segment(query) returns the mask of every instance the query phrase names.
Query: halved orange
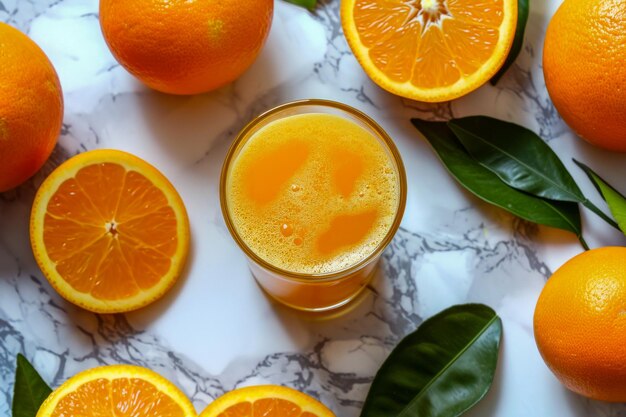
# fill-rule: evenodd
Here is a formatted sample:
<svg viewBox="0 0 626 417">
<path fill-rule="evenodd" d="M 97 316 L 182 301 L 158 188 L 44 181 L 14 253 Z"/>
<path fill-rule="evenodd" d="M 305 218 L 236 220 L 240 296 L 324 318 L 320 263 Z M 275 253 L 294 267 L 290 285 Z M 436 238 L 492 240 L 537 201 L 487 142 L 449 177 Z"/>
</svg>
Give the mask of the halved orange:
<svg viewBox="0 0 626 417">
<path fill-rule="evenodd" d="M 80 373 L 69 379 L 51 394 L 42 405 L 37 413 L 37 417 L 78 417 L 82 416 L 115 417 L 196 417 L 196 412 L 190 400 L 173 384 L 158 374 L 146 368 L 128 365 L 111 365 L 91 369 Z"/>
<path fill-rule="evenodd" d="M 462 96 L 477 88 L 494 76 L 506 59 L 514 38 L 517 20 L 517 0 L 341 0 L 341 16 L 343 29 L 352 51 L 368 75 L 381 87 L 395 94 L 418 101 L 433 102 L 447 101 Z"/>
<path fill-rule="evenodd" d="M 114 313 L 130 311 L 146 305 L 161 297 L 175 282 L 183 269 L 189 249 L 189 222 L 183 202 L 171 183 L 156 169 L 144 161 L 130 154 L 115 150 L 97 150 L 79 154 L 59 166 L 41 185 L 34 201 L 30 226 L 31 243 L 36 260 L 49 282 L 65 299 L 90 311 L 102 313 Z"/>
<path fill-rule="evenodd" d="M 262 385 L 236 389 L 220 397 L 213 402 L 201 413 L 199 417 L 335 417 L 331 410 L 315 399 L 294 389 L 275 385 Z"/>
</svg>

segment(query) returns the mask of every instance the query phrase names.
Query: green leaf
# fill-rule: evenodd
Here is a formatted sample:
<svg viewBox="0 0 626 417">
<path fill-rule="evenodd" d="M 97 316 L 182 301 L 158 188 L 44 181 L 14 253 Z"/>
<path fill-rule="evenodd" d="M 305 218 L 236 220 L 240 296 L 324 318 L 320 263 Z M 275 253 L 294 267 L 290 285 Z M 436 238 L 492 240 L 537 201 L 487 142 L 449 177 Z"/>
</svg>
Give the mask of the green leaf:
<svg viewBox="0 0 626 417">
<path fill-rule="evenodd" d="M 557 155 L 538 135 L 522 126 L 485 116 L 473 116 L 449 121 L 448 125 L 471 156 L 494 173 L 510 186 L 537 196 L 560 201 L 583 202 L 585 198 L 582 192 Z"/>
<path fill-rule="evenodd" d="M 445 122 L 430 122 L 417 119 L 412 119 L 413 124 L 428 140 L 448 170 L 462 186 L 478 197 L 487 202 L 503 209 L 523 219 L 540 224 L 572 232 L 581 239 L 582 229 L 579 209 L 577 203 L 552 201 L 530 195 L 512 188 L 506 184 L 495 174 L 471 158 Z"/>
<path fill-rule="evenodd" d="M 285 0 L 288 2 L 299 6 L 304 7 L 310 10 L 312 10 L 316 7 L 317 1 L 318 0 Z"/>
<path fill-rule="evenodd" d="M 12 417 L 35 417 L 41 405 L 52 391 L 34 368 L 23 355 L 18 354 L 13 401 L 12 406 Z"/>
<path fill-rule="evenodd" d="M 448 124 L 471 156 L 496 175 L 509 186 L 533 195 L 553 200 L 581 203 L 614 227 L 618 225 L 586 198 L 555 152 L 536 134 L 523 126 L 484 116 L 473 116 L 464 118 L 451 120 Z"/>
<path fill-rule="evenodd" d="M 525 30 L 529 14 L 529 0 L 518 0 L 518 16 L 515 36 L 514 37 L 513 43 L 504 64 L 496 74 L 490 81 L 491 84 L 495 86 L 500 79 L 515 61 L 521 51 L 523 44 Z"/>
<path fill-rule="evenodd" d="M 491 386 L 496 369 L 502 330 L 501 320 L 491 308 L 477 303 L 452 307 L 427 320 L 413 333 L 404 338 L 385 361 L 374 379 L 360 417 L 452 417 L 461 415 L 485 396 Z"/>
<path fill-rule="evenodd" d="M 588 166 L 574 159 L 574 161 L 587 175 L 607 203 L 622 232 L 626 235 L 626 197 L 604 180 Z"/>
</svg>

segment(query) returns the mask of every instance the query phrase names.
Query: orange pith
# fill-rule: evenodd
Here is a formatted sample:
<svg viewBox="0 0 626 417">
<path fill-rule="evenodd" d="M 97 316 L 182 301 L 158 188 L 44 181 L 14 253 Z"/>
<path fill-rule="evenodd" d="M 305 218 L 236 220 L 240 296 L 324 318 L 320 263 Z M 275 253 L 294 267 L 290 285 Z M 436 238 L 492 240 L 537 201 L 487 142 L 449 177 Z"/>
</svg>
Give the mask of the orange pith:
<svg viewBox="0 0 626 417">
<path fill-rule="evenodd" d="M 56 390 L 51 395 L 41 407 L 37 416 L 42 417 L 92 416 L 105 417 L 152 417 L 156 416 L 171 417 L 195 417 L 195 411 L 189 400 L 172 384 L 157 374 L 147 369 L 133 366 L 121 365 L 114 365 L 95 368 L 79 374 L 69 380 Z"/>
<path fill-rule="evenodd" d="M 270 385 L 263 385 L 237 389 L 220 397 L 212 403 L 201 413 L 199 417 L 336 417 L 333 413 L 321 403 L 309 396 L 298 391 L 286 387 Z"/>
<path fill-rule="evenodd" d="M 144 305 L 161 296 L 176 281 L 186 256 L 188 241 L 188 223 L 182 202 L 173 188 L 161 174 L 146 163 L 128 154 L 119 151 L 103 150 L 81 154 L 62 165 L 42 186 L 35 201 L 31 223 L 31 238 L 38 263 L 53 286 L 67 299 L 92 311 L 105 312 L 128 311 Z"/>
<path fill-rule="evenodd" d="M 342 0 L 342 22 L 347 39 L 355 55 L 370 77 L 382 87 L 393 93 L 421 101 L 446 101 L 460 96 L 478 87 L 494 75 L 504 62 L 511 46 L 515 31 L 517 14 L 517 1 L 510 0 Z"/>
</svg>

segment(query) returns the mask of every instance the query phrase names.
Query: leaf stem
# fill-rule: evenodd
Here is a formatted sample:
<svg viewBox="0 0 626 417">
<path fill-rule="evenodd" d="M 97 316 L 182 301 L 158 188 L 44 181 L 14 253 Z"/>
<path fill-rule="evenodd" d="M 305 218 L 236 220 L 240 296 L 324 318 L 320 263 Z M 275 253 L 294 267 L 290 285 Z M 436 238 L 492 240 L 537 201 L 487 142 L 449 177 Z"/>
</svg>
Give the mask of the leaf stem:
<svg viewBox="0 0 626 417">
<path fill-rule="evenodd" d="M 610 225 L 616 229 L 621 231 L 621 230 L 616 222 L 603 212 L 596 206 L 590 201 L 587 199 L 582 202 L 582 203 L 585 207 L 594 213 Z"/>
<path fill-rule="evenodd" d="M 590 249 L 587 243 L 582 235 L 579 235 L 578 237 L 581 244 L 585 251 L 589 251 Z"/>
</svg>

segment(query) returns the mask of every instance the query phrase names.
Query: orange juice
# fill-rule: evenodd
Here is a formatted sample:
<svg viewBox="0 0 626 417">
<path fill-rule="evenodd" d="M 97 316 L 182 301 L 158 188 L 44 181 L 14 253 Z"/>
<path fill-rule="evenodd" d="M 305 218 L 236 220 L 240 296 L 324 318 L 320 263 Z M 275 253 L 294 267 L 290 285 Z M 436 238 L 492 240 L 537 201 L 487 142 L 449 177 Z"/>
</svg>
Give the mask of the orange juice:
<svg viewBox="0 0 626 417">
<path fill-rule="evenodd" d="M 252 268 L 259 283 L 272 295 L 288 305 L 308 309 L 324 308 L 355 295 L 367 282 L 375 262 L 346 274 L 340 280 L 326 279 L 350 269 L 373 257 L 381 248 L 398 219 L 398 212 L 403 205 L 401 189 L 403 183 L 397 160 L 385 142 L 363 124 L 339 114 L 310 111 L 276 118 L 255 129 L 228 160 L 224 181 L 226 215 L 233 232 L 257 262 Z"/>
</svg>

